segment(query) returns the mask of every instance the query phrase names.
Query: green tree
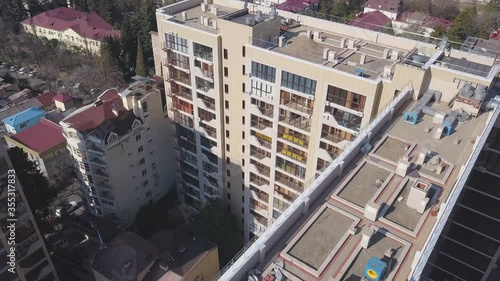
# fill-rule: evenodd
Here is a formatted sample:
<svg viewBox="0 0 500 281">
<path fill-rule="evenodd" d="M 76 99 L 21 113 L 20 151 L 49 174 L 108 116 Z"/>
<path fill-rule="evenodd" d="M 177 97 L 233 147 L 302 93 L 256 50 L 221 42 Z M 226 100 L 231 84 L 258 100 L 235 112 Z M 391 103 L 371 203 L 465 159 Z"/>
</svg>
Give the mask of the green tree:
<svg viewBox="0 0 500 281">
<path fill-rule="evenodd" d="M 5 27 L 0 27 L 1 29 L 6 28 L 18 34 L 20 30 L 20 22 L 25 19 L 29 16 L 26 10 L 22 0 L 12 0 L 10 1 L 0 1 L 0 17 L 3 18 L 6 25 Z"/>
<path fill-rule="evenodd" d="M 8 150 L 9 157 L 16 172 L 17 177 L 22 187 L 29 205 L 33 212 L 38 225 L 41 231 L 45 233 L 52 229 L 46 219 L 50 212 L 48 206 L 55 196 L 55 192 L 49 187 L 49 182 L 38 169 L 35 163 L 29 160 L 26 152 L 16 146 Z"/>
<path fill-rule="evenodd" d="M 476 8 L 468 8 L 461 11 L 455 19 L 452 27 L 448 31 L 448 35 L 451 41 L 459 42 L 463 42 L 467 36 L 474 34 L 474 27 L 473 23 L 477 14 Z"/>
<path fill-rule="evenodd" d="M 239 225 L 227 209 L 227 204 L 222 200 L 213 200 L 206 205 L 194 218 L 192 229 L 195 234 L 214 243 L 218 246 L 220 266 L 222 267 L 228 263 L 231 259 L 243 246 L 243 241 L 241 233 L 241 229 Z"/>
<path fill-rule="evenodd" d="M 490 0 L 486 6 L 488 10 L 493 11 L 500 11 L 500 0 Z"/>
<path fill-rule="evenodd" d="M 139 37 L 138 39 L 137 54 L 135 70 L 136 75 L 145 76 L 146 74 L 145 70 L 144 61 L 143 51 L 140 39 Z"/>
<path fill-rule="evenodd" d="M 97 13 L 97 14 L 110 23 L 114 23 L 112 15 L 113 15 L 113 10 L 114 0 L 86 0 L 89 10 L 89 11 Z"/>
<path fill-rule="evenodd" d="M 439 38 L 443 38 L 441 37 L 447 36 L 447 30 L 441 25 L 436 25 L 430 35 L 432 37 Z"/>
<path fill-rule="evenodd" d="M 182 222 L 174 218 L 169 215 L 169 210 L 176 205 L 177 195 L 175 191 L 168 193 L 155 204 L 149 204 L 142 206 L 136 215 L 135 222 L 136 232 L 141 236 L 147 239 L 148 238 L 155 233 L 160 230 L 173 229 L 180 225 Z"/>
</svg>

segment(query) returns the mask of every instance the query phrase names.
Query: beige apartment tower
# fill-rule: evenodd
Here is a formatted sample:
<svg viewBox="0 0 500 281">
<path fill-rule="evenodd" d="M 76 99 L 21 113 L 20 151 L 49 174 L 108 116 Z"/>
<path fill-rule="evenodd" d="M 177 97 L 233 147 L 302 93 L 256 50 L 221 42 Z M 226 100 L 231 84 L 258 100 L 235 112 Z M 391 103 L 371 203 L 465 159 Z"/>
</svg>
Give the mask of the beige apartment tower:
<svg viewBox="0 0 500 281">
<path fill-rule="evenodd" d="M 490 71 L 475 76 L 449 69 L 458 63 L 451 52 L 441 47 L 351 27 L 318 19 L 236 1 L 187 0 L 157 9 L 158 33 L 152 34 L 156 69 L 156 74 L 165 78 L 169 114 L 175 123 L 177 137 L 179 181 L 187 204 L 198 210 L 209 198 L 222 197 L 226 199 L 232 212 L 240 217 L 248 240 L 250 233 L 258 235 L 281 214 L 318 174 L 349 145 L 380 110 L 406 87 L 413 86 L 416 98 L 429 88 L 443 92 L 443 100 L 452 101 L 454 97 L 449 88 L 459 89 L 466 82 L 486 85 Z M 470 60 L 474 63 L 483 63 L 480 58 L 465 55 L 464 60 Z"/>
</svg>

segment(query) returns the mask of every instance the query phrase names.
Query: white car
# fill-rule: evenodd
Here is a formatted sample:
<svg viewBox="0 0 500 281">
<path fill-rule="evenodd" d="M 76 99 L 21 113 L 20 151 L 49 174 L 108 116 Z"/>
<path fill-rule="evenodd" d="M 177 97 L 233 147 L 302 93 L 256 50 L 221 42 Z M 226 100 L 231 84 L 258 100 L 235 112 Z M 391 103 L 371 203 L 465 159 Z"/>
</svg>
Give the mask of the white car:
<svg viewBox="0 0 500 281">
<path fill-rule="evenodd" d="M 36 75 L 36 71 L 31 71 L 28 73 L 28 77 L 34 77 Z"/>
<path fill-rule="evenodd" d="M 26 73 L 24 72 L 27 72 L 28 69 L 25 67 L 21 67 L 23 68 L 19 69 L 18 73 L 22 75 Z"/>
<path fill-rule="evenodd" d="M 69 214 L 77 209 L 78 205 L 77 202 L 73 201 L 71 201 L 69 202 L 64 204 L 57 208 L 56 208 L 55 212 L 55 216 L 58 217 L 60 217 L 64 215 Z"/>
</svg>

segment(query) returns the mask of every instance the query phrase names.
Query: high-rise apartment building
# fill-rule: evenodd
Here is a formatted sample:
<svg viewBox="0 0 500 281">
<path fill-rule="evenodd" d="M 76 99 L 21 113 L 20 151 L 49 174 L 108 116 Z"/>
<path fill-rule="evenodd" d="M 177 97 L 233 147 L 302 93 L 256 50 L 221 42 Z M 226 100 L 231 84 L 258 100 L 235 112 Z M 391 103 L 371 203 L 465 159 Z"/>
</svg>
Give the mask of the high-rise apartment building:
<svg viewBox="0 0 500 281">
<path fill-rule="evenodd" d="M 91 213 L 126 225 L 132 223 L 139 208 L 146 204 L 155 202 L 165 195 L 175 183 L 174 164 L 171 160 L 172 148 L 170 127 L 165 108 L 165 94 L 147 79 L 140 79 L 121 91 L 110 89 L 102 93 L 94 103 L 80 108 L 60 122 L 81 183 L 85 200 Z"/>
<path fill-rule="evenodd" d="M 154 48 L 156 72 L 166 79 L 169 113 L 174 121 L 178 138 L 180 177 L 188 204 L 197 209 L 212 196 L 224 196 L 234 214 L 239 215 L 247 233 L 260 234 L 306 189 L 309 183 L 351 144 L 383 107 L 400 94 L 405 87 L 412 86 L 416 99 L 429 89 L 447 93 L 443 96 L 444 102 L 453 102 L 455 92 L 466 84 L 489 86 L 498 66 L 491 67 L 492 59 L 450 50 L 445 41 L 437 45 L 405 39 L 300 15 L 236 1 L 187 0 L 157 10 L 158 33 L 152 35 Z"/>
<path fill-rule="evenodd" d="M 5 281 L 55 281 L 59 280 L 42 237 L 26 199 L 22 188 L 17 177 L 11 177 L 14 175 L 8 171 L 13 168 L 7 153 L 7 147 L 3 144 L 0 148 L 0 242 L 0 280 Z M 10 242 L 12 236 L 15 240 L 15 257 L 11 259 L 12 254 L 10 250 L 12 246 Z M 14 201 L 16 210 L 15 216 L 10 216 L 11 213 L 9 209 Z M 14 189 L 9 190 L 9 177 L 11 181 L 10 185 L 12 185 L 12 180 L 15 179 Z M 11 200 L 10 192 L 16 192 L 15 201 Z M 10 228 L 10 224 L 15 224 L 15 229 Z"/>
</svg>

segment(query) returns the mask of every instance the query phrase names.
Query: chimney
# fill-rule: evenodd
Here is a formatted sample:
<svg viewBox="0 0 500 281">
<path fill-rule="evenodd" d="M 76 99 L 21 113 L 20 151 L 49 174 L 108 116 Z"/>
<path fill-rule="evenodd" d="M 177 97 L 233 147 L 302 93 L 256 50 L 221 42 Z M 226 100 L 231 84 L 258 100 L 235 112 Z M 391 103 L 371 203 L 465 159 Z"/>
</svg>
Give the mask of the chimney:
<svg viewBox="0 0 500 281">
<path fill-rule="evenodd" d="M 280 36 L 278 39 L 278 43 L 279 47 L 283 47 L 285 42 L 284 43 L 285 38 L 284 36 Z"/>
<path fill-rule="evenodd" d="M 354 49 L 355 47 L 355 40 L 351 39 L 349 39 L 348 42 L 348 48 L 350 49 Z"/>
<path fill-rule="evenodd" d="M 386 48 L 385 50 L 384 48 L 383 57 L 381 58 L 385 59 L 388 59 L 389 53 L 390 50 Z"/>
<path fill-rule="evenodd" d="M 202 2 L 201 5 L 201 11 L 205 13 L 207 12 L 207 4 Z"/>
<path fill-rule="evenodd" d="M 364 65 L 366 61 L 366 54 L 361 54 L 360 59 L 360 65 Z"/>
<path fill-rule="evenodd" d="M 348 39 L 344 38 L 341 38 L 340 43 L 340 48 L 345 48 L 346 44 L 346 40 Z"/>
<path fill-rule="evenodd" d="M 308 39 L 312 39 L 313 33 L 312 35 L 312 30 L 307 30 L 306 33 L 306 37 L 307 35 Z"/>
<path fill-rule="evenodd" d="M 220 15 L 219 14 L 219 7 L 215 5 L 212 5 L 210 10 L 212 14 L 214 14 L 216 16 Z"/>
<path fill-rule="evenodd" d="M 321 32 L 319 31 L 314 31 L 314 40 L 317 41 L 321 42 L 322 41 L 321 38 Z"/>
<path fill-rule="evenodd" d="M 391 60 L 396 61 L 398 60 L 399 55 L 399 51 L 395 50 L 392 50 L 391 56 Z"/>
<path fill-rule="evenodd" d="M 212 20 L 212 25 L 213 29 L 218 29 L 218 25 L 217 20 Z"/>
<path fill-rule="evenodd" d="M 205 24 L 206 20 L 205 22 L 206 16 L 200 16 L 200 22 L 202 26 L 203 26 L 207 25 Z"/>
<path fill-rule="evenodd" d="M 325 48 L 323 51 L 323 59 L 326 60 L 328 59 L 328 54 L 330 50 L 329 48 Z"/>
<path fill-rule="evenodd" d="M 337 57 L 337 53 L 333 51 L 329 51 L 328 54 L 328 61 L 333 62 L 335 61 Z"/>
<path fill-rule="evenodd" d="M 362 232 L 362 235 L 360 243 L 362 248 L 366 249 L 370 247 L 370 245 L 371 239 L 374 233 L 374 230 L 370 229 L 372 228 L 365 227 Z"/>
<path fill-rule="evenodd" d="M 181 13 L 181 17 L 183 21 L 187 21 L 188 17 L 187 16 L 187 12 L 185 11 Z"/>
</svg>

